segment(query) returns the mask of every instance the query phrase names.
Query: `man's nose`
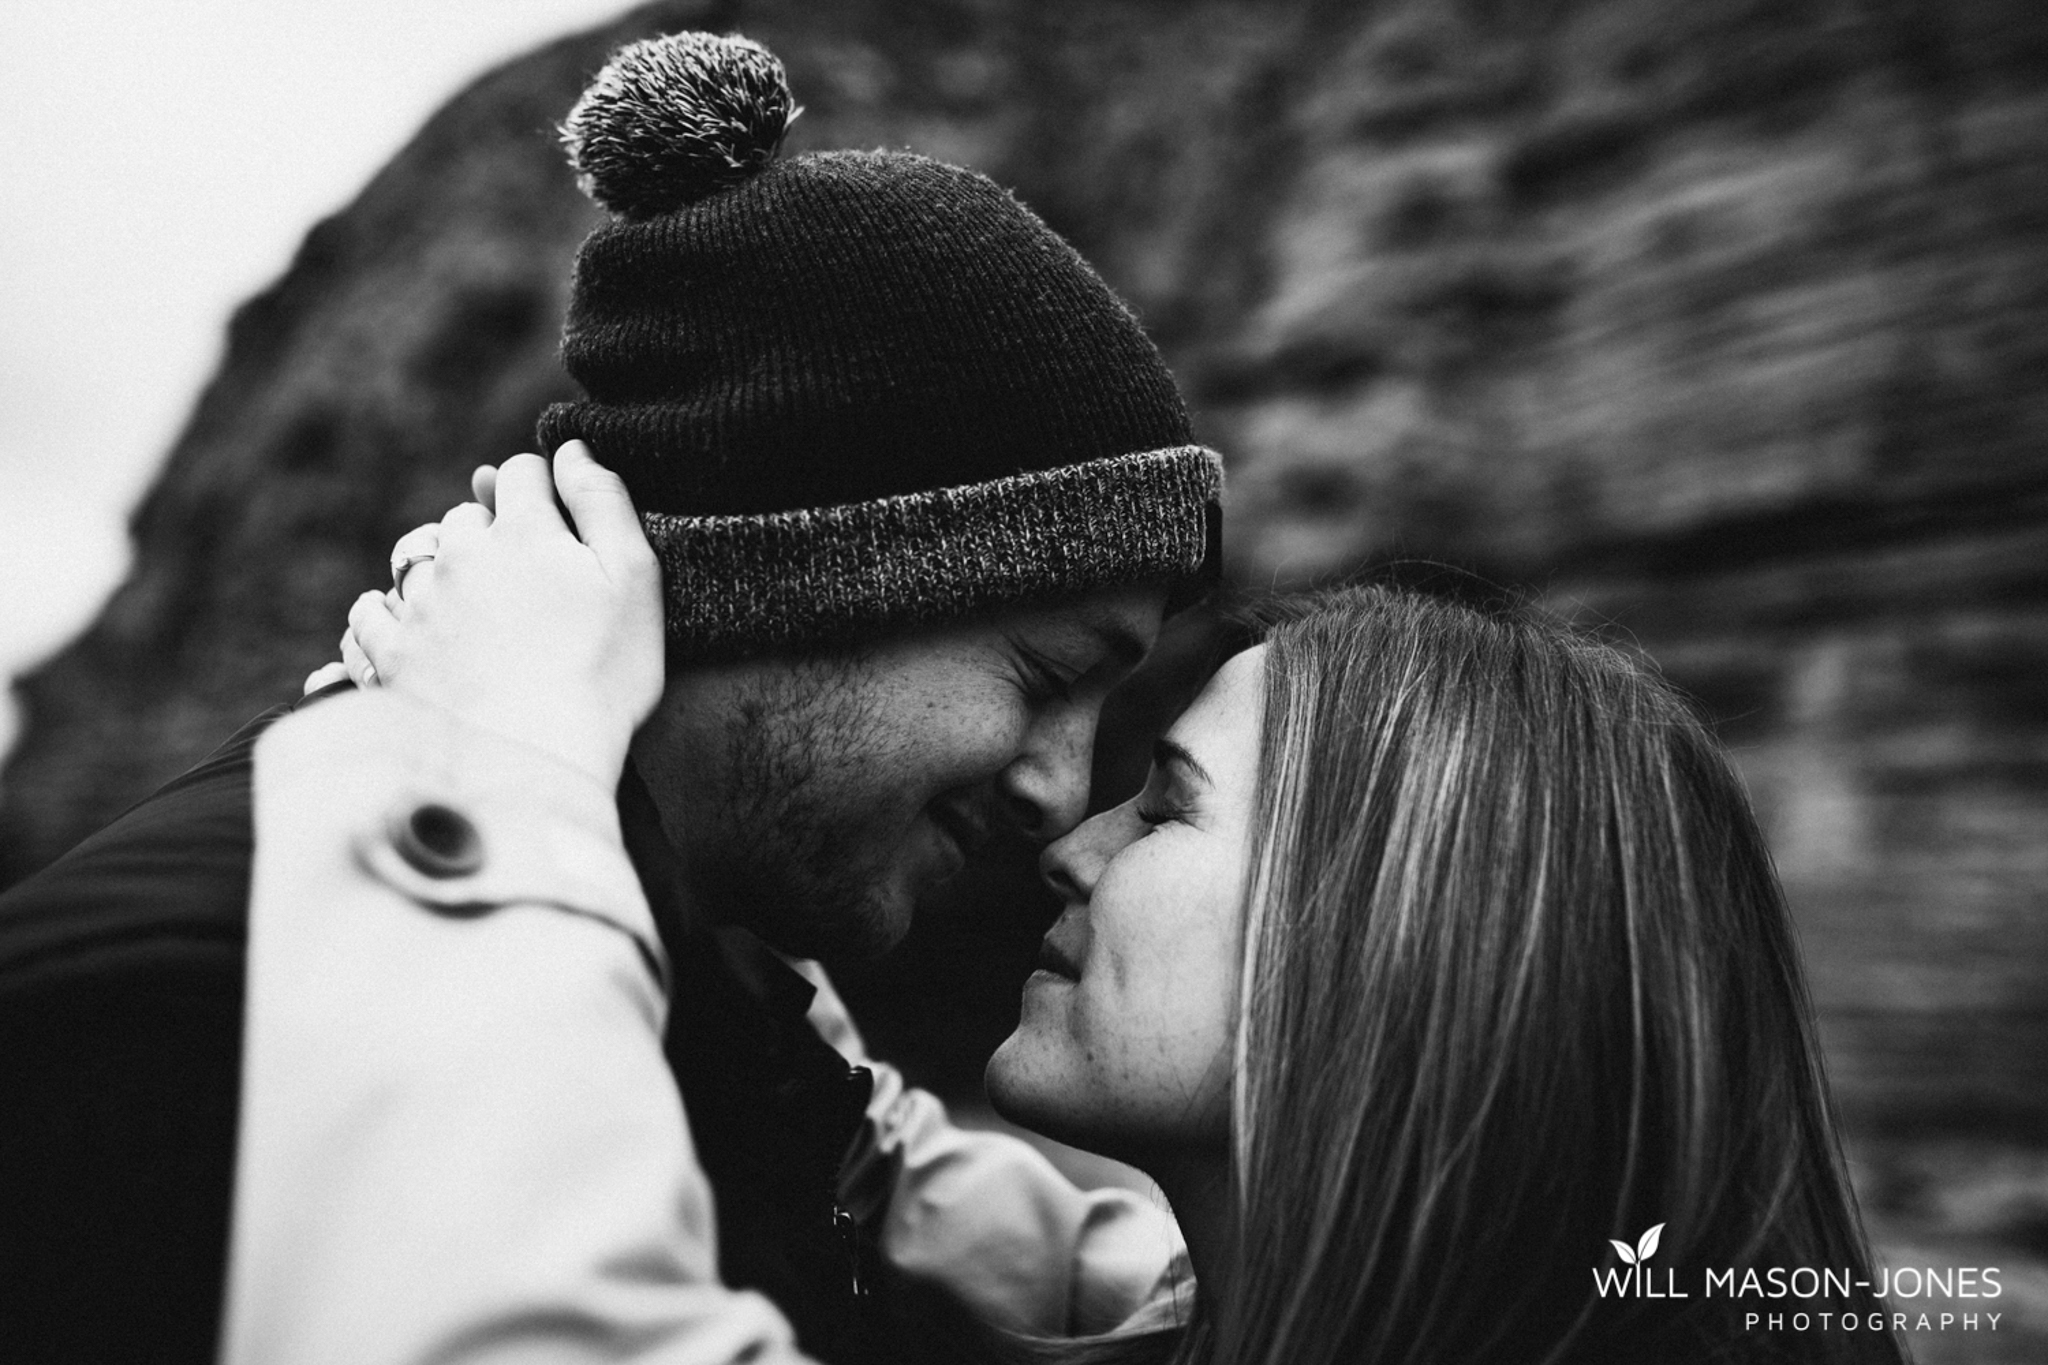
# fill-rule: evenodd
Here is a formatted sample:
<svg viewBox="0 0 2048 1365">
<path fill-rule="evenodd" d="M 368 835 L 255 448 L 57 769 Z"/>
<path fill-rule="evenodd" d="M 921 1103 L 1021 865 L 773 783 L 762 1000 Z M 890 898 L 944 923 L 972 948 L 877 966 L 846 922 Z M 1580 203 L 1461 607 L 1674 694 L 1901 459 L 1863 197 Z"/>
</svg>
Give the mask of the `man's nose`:
<svg viewBox="0 0 2048 1365">
<path fill-rule="evenodd" d="M 1025 751 L 1004 770 L 997 785 L 1020 828 L 1034 839 L 1051 842 L 1074 828 L 1086 813 L 1097 709 L 1074 707 L 1046 717 L 1033 731 Z"/>
</svg>

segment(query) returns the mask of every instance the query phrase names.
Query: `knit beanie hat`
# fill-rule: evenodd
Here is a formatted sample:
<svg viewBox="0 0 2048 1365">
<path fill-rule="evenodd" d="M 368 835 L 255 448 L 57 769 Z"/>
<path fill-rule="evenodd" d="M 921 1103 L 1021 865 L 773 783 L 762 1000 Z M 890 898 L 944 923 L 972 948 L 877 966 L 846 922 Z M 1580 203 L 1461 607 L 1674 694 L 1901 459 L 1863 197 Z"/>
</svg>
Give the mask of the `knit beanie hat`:
<svg viewBox="0 0 2048 1365">
<path fill-rule="evenodd" d="M 586 191 L 614 215 L 580 249 L 562 354 L 588 399 L 549 407 L 539 423 L 543 450 L 580 437 L 626 481 L 663 568 L 670 647 L 694 656 L 743 654 L 840 638 L 1151 579 L 1174 583 L 1182 596 L 1218 574 L 1220 459 L 1193 442 L 1188 415 L 1162 359 L 1133 316 L 1071 246 L 986 176 L 904 152 L 831 152 L 775 159 L 793 107 L 780 62 L 746 38 L 684 33 L 621 48 L 572 110 L 563 133 Z"/>
</svg>

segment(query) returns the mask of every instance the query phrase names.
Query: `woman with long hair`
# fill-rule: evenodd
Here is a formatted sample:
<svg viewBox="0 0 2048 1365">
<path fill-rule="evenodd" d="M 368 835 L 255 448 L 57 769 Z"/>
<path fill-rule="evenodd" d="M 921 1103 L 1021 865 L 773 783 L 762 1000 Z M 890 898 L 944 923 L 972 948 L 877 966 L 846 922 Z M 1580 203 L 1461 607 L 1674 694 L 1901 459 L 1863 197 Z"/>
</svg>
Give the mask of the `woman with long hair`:
<svg viewBox="0 0 2048 1365">
<path fill-rule="evenodd" d="M 1234 657 L 1161 745 L 1145 792 L 1074 831 L 1044 856 L 1046 875 L 1066 901 L 1015 1032 L 990 1063 L 990 1096 L 1013 1120 L 1130 1161 L 1158 1179 L 1186 1230 L 1198 1286 L 1191 1320 L 1141 1336 L 1015 1349 L 1026 1358 L 1314 1365 L 1318 1362 L 1899 1360 L 1866 1286 L 1874 1278 L 1837 1141 L 1793 929 L 1762 835 L 1721 749 L 1675 690 L 1635 659 L 1528 612 L 1489 611 L 1386 587 L 1355 587 L 1291 603 L 1262 644 Z M 1770 1334 L 1745 1315 L 1787 1304 L 1704 1296 L 1705 1271 L 1833 1270 L 1837 1298 L 1794 1305 L 1832 1313 L 1831 1330 Z"/>
</svg>

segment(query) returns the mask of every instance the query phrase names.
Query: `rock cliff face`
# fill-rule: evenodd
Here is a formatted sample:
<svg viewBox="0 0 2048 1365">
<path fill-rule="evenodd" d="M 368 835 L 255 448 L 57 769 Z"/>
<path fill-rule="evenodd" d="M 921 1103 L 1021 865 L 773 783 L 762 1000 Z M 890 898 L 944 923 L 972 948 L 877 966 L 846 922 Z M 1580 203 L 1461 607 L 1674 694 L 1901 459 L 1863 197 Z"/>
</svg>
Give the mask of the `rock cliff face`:
<svg viewBox="0 0 2048 1365">
<path fill-rule="evenodd" d="M 2048 1122 L 2048 289 L 2048 11 L 2029 0 L 1591 0 L 1556 4 L 930 0 L 820 5 L 654 4 L 490 74 L 450 103 L 345 212 L 315 228 L 288 274 L 235 317 L 227 358 L 136 519 L 137 568 L 86 636 L 20 685 L 26 721 L 0 815 L 9 876 L 27 872 L 196 757 L 330 653 L 352 594 L 381 580 L 388 542 L 461 496 L 464 470 L 525 446 L 537 408 L 566 391 L 552 354 L 570 257 L 593 220 L 546 133 L 613 43 L 666 28 L 737 26 L 781 53 L 805 110 L 791 148 L 899 144 L 989 170 L 1075 240 L 1140 310 L 1185 381 L 1206 439 L 1231 457 L 1229 548 L 1240 581 L 1289 584 L 1404 556 L 1467 564 L 1634 637 L 1718 716 L 1753 785 L 1802 918 L 1841 1095 L 1859 1134 L 2042 1133 Z M 2040 1240 L 2048 1213 L 2031 1204 L 2013 1235 Z"/>
</svg>

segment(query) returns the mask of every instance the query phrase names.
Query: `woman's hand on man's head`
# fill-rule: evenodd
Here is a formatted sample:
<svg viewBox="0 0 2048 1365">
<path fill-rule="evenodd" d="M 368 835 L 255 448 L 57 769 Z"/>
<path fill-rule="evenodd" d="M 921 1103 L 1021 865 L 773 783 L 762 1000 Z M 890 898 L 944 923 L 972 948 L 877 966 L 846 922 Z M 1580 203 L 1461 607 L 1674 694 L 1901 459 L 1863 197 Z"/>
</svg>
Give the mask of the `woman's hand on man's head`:
<svg viewBox="0 0 2048 1365">
<path fill-rule="evenodd" d="M 363 594 L 351 609 L 343 663 L 318 670 L 307 681 L 308 691 L 348 676 L 415 696 L 473 723 L 545 749 L 607 782 L 616 781 L 632 734 L 658 701 L 663 682 L 663 634 L 659 567 L 621 480 L 596 462 L 581 441 L 558 449 L 552 467 L 538 455 L 520 454 L 496 469 L 480 469 L 471 481 L 477 501 L 459 505 L 437 525 L 408 533 L 394 550 L 394 589 Z"/>
</svg>

